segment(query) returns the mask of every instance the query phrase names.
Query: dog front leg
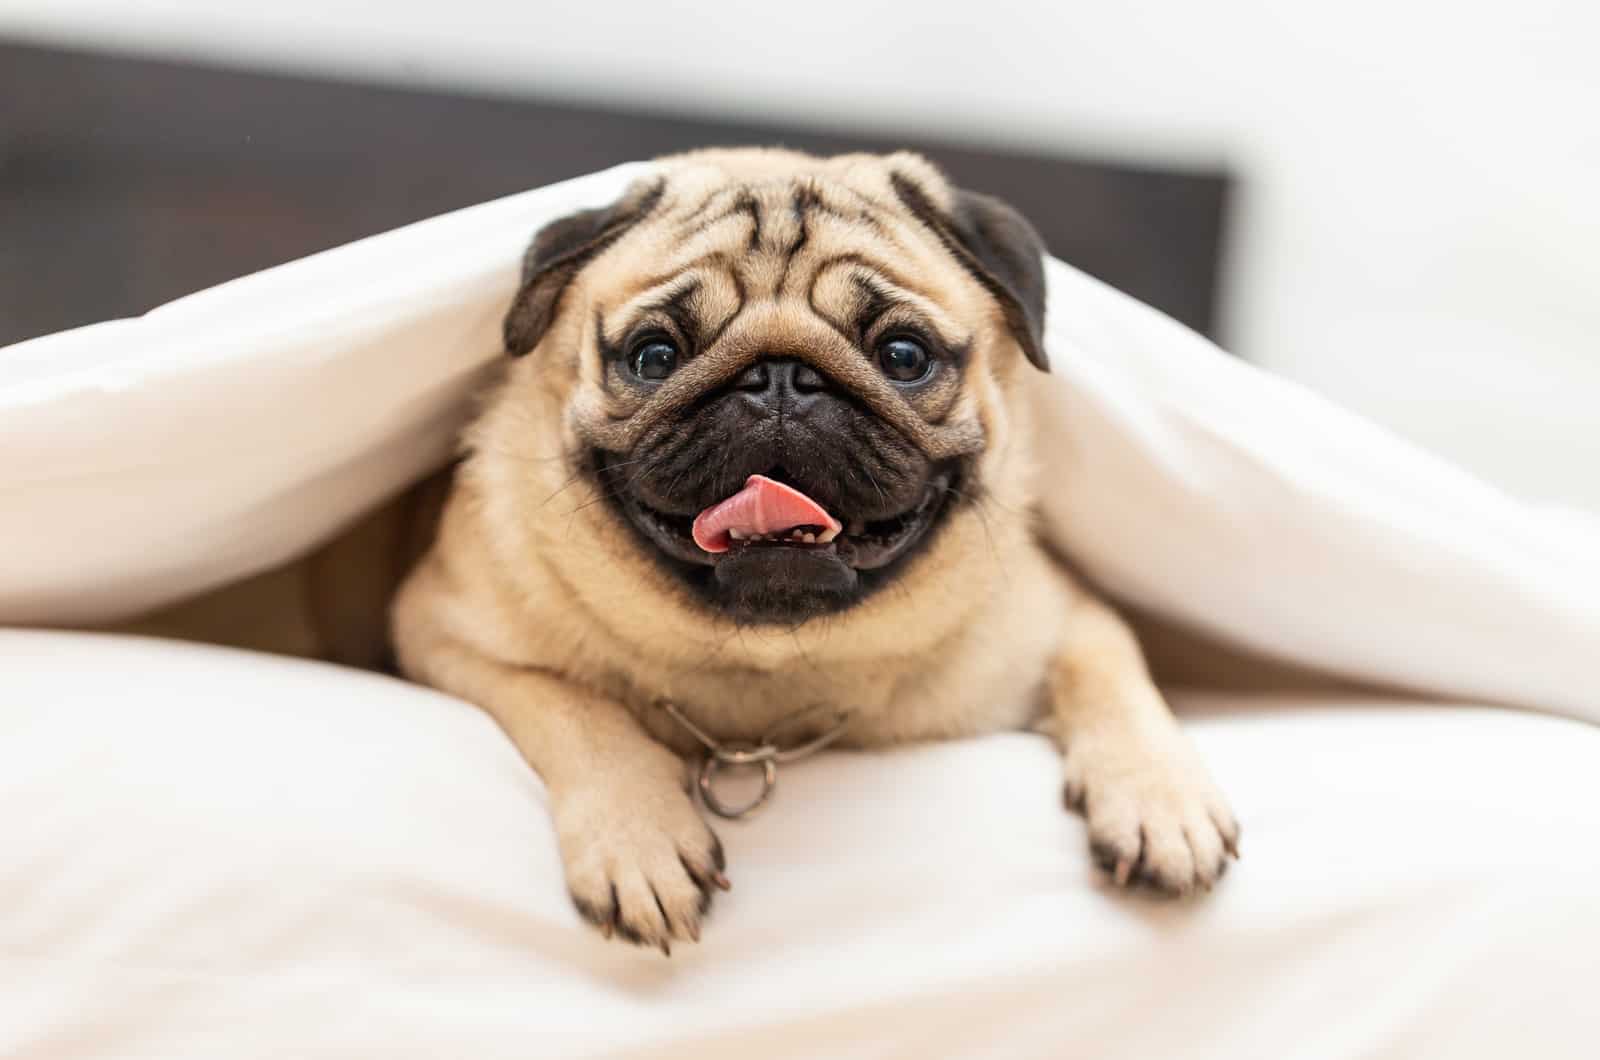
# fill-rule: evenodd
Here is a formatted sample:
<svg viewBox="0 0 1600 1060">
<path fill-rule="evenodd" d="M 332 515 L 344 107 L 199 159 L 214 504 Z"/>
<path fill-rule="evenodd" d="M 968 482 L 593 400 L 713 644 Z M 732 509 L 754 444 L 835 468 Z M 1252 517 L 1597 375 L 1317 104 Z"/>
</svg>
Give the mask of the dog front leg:
<svg viewBox="0 0 1600 1060">
<path fill-rule="evenodd" d="M 424 652 L 405 652 L 408 673 L 474 703 L 492 715 L 547 786 L 568 888 L 577 909 L 604 933 L 669 952 L 673 940 L 697 940 L 715 888 L 727 889 L 723 849 L 689 796 L 686 766 L 679 756 L 650 737 L 624 705 L 588 691 L 554 674 L 502 664 L 462 645 L 435 642 Z"/>
<path fill-rule="evenodd" d="M 1227 803 L 1149 675 L 1137 641 L 1126 623 L 1106 605 L 1084 592 L 1073 604 L 1061 651 L 1050 671 L 1049 688 L 1054 726 L 1064 754 L 1066 803 L 1085 814 L 1093 855 L 1120 885 L 1141 880 L 1170 893 L 1186 894 L 1198 888 L 1209 889 L 1224 871 L 1228 855 L 1236 857 L 1240 829 Z"/>
</svg>

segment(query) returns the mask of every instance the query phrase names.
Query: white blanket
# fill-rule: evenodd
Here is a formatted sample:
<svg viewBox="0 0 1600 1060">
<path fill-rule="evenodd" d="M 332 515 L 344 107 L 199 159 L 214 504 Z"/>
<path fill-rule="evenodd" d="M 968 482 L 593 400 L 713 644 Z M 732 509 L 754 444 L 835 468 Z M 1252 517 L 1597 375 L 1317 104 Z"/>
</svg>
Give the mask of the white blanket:
<svg viewBox="0 0 1600 1060">
<path fill-rule="evenodd" d="M 277 564 L 312 547 L 365 508 L 445 459 L 471 393 L 500 357 L 499 322 L 515 285 L 520 251 L 540 224 L 579 207 L 609 202 L 642 167 L 628 166 L 436 218 L 185 298 L 143 316 L 39 339 L 0 352 L 0 622 L 79 623 L 120 618 Z M 1054 373 L 1036 381 L 1056 484 L 1046 503 L 1047 531 L 1102 585 L 1127 602 L 1259 653 L 1442 696 L 1491 700 L 1600 718 L 1600 699 L 1582 674 L 1600 646 L 1600 530 L 1530 509 L 1305 391 L 1232 359 L 1181 326 L 1061 263 L 1051 261 L 1047 341 Z"/>
</svg>

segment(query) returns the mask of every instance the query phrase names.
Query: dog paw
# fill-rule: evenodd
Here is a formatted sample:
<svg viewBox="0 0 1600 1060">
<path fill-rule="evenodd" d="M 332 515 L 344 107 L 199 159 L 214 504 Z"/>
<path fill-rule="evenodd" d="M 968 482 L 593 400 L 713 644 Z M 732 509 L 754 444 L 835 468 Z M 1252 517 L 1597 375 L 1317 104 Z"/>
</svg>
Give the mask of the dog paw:
<svg viewBox="0 0 1600 1060">
<path fill-rule="evenodd" d="M 1066 803 L 1086 817 L 1092 856 L 1119 886 L 1142 882 L 1169 894 L 1184 895 L 1211 888 L 1224 873 L 1229 857 L 1237 859 L 1240 828 L 1229 807 L 1196 755 L 1180 735 L 1160 746 L 1087 740 L 1070 747 L 1066 756 Z"/>
<path fill-rule="evenodd" d="M 590 790 L 562 799 L 555 808 L 555 818 L 569 891 L 579 913 L 607 936 L 657 948 L 670 955 L 672 941 L 697 941 L 715 889 L 729 890 L 722 846 L 687 795 L 675 787 L 643 792 L 626 785 L 612 790 Z"/>
</svg>

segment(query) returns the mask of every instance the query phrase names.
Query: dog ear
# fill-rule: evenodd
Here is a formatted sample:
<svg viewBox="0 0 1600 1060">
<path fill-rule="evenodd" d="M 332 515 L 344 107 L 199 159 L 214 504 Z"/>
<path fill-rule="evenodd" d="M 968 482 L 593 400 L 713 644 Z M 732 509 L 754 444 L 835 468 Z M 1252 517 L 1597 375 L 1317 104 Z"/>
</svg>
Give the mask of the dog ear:
<svg viewBox="0 0 1600 1060">
<path fill-rule="evenodd" d="M 503 324 L 505 348 L 513 356 L 520 356 L 534 349 L 554 319 L 561 297 L 571 281 L 585 265 L 651 212 L 663 194 L 664 181 L 660 180 L 634 185 L 619 201 L 609 206 L 584 210 L 551 222 L 539 230 L 524 256 L 521 285 Z"/>
<path fill-rule="evenodd" d="M 897 171 L 890 177 L 896 194 L 913 215 L 930 228 L 965 268 L 999 301 L 1008 325 L 1029 361 L 1042 371 L 1048 371 L 1048 360 L 1043 340 L 1046 294 L 1043 258 L 1047 250 L 1037 232 L 1016 210 L 995 197 L 954 188 L 952 207 L 947 211 L 938 207 L 918 182 Z"/>
</svg>

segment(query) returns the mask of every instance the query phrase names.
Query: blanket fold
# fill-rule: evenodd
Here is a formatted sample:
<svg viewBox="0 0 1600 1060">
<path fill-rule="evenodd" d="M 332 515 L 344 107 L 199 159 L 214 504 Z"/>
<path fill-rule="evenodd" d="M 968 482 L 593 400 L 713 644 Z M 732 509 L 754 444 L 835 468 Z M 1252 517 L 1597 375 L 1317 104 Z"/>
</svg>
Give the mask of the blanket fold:
<svg viewBox="0 0 1600 1060">
<path fill-rule="evenodd" d="M 499 319 L 515 288 L 520 254 L 533 231 L 552 218 L 613 200 L 645 167 L 633 164 L 449 214 L 206 290 L 137 318 L 82 328 L 0 350 L 0 623 L 73 625 L 115 621 L 273 567 L 313 548 L 372 505 L 445 461 L 471 401 L 500 358 Z M 1033 390 L 1053 483 L 1043 502 L 1043 533 L 1121 602 L 1272 659 L 1448 698 L 1489 700 L 1600 720 L 1600 697 L 1583 678 L 1600 647 L 1600 530 L 1586 517 L 1560 517 L 1506 496 L 1304 389 L 1231 358 L 1177 323 L 1058 261 L 1050 262 L 1046 341 L 1053 369 Z"/>
</svg>

